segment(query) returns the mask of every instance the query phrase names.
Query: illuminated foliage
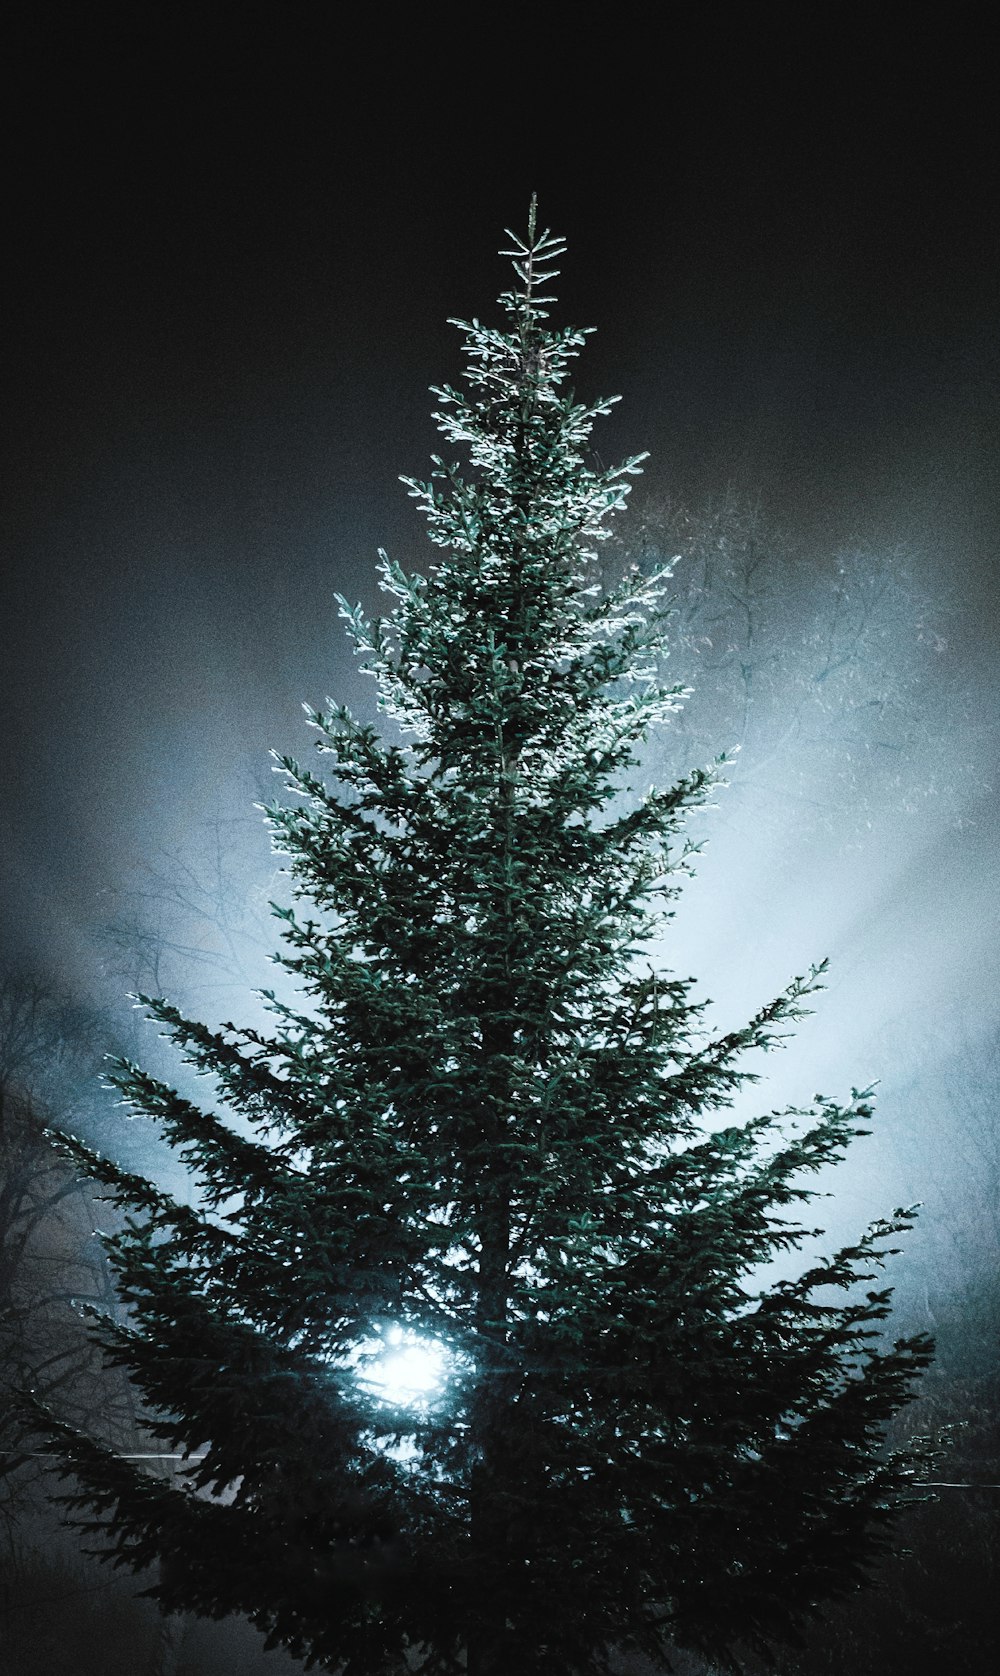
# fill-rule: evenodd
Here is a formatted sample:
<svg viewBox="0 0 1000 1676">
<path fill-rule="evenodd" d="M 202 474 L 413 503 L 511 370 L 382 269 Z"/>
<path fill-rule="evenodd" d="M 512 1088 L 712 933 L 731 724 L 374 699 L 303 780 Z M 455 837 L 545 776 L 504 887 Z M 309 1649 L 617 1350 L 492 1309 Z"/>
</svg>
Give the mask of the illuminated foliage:
<svg viewBox="0 0 1000 1676">
<path fill-rule="evenodd" d="M 743 1056 L 780 1040 L 820 975 L 797 979 L 742 1029 L 712 1040 L 688 981 L 649 968 L 647 949 L 685 870 L 684 817 L 715 783 L 715 769 L 633 798 L 624 794 L 648 731 L 669 722 L 682 694 L 658 683 L 658 659 L 669 633 L 669 571 L 631 572 L 614 592 L 600 590 L 597 554 L 639 461 L 608 471 L 588 463 L 591 425 L 611 404 L 579 405 L 566 383 L 585 333 L 548 327 L 545 291 L 563 246 L 531 218 L 527 241 L 516 240 L 503 329 L 463 323 L 467 390 L 438 389 L 440 431 L 470 456 L 467 470 L 437 458 L 428 484 L 409 482 L 440 556 L 427 580 L 382 562 L 392 615 L 377 624 L 343 602 L 343 613 L 397 735 L 390 741 L 337 706 L 309 715 L 328 776 L 282 761 L 296 803 L 268 812 L 297 889 L 296 907 L 278 912 L 298 1004 L 271 997 L 272 1031 L 203 1027 L 160 999 L 146 1002 L 191 1063 L 214 1079 L 220 1110 L 200 1109 L 134 1065 L 121 1065 L 117 1083 L 136 1109 L 155 1118 L 200 1185 L 194 1209 L 67 1140 L 72 1155 L 134 1214 L 108 1247 L 130 1323 L 98 1325 L 109 1359 L 129 1370 L 165 1447 L 193 1454 L 179 1484 L 159 1481 L 49 1418 L 86 1508 L 121 1563 L 162 1566 L 155 1594 L 167 1608 L 249 1615 L 272 1639 L 344 1676 L 402 1672 L 408 1655 L 428 1673 L 579 1673 L 604 1669 L 610 1651 L 689 1645 L 716 1655 L 789 1637 L 817 1601 L 852 1588 L 887 1544 L 893 1509 L 911 1494 L 915 1456 L 884 1456 L 880 1436 L 928 1353 L 924 1340 L 881 1343 L 888 1292 L 864 1290 L 907 1211 L 795 1278 L 759 1290 L 759 1266 L 799 1245 L 809 1174 L 837 1160 L 870 1116 L 866 1097 L 726 1124 L 726 1106 L 751 1077 Z M 392 1344 L 427 1345 L 419 1402 L 377 1371 Z"/>
</svg>

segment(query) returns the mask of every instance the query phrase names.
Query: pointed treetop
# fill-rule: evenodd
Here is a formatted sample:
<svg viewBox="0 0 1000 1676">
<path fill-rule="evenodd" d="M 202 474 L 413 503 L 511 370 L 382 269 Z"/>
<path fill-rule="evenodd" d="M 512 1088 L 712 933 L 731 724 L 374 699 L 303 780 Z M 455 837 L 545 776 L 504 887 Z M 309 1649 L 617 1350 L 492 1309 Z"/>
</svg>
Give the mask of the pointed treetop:
<svg viewBox="0 0 1000 1676">
<path fill-rule="evenodd" d="M 531 193 L 526 241 L 509 228 L 504 228 L 513 248 L 502 248 L 498 254 L 511 258 L 515 272 L 524 290 L 504 293 L 499 300 L 503 306 L 528 314 L 537 313 L 544 318 L 544 311 L 537 308 L 538 304 L 554 302 L 555 297 L 536 295 L 536 287 L 546 284 L 558 276 L 559 270 L 548 265 L 561 258 L 566 252 L 566 241 L 563 236 L 555 235 L 547 228 L 539 234 L 537 228 L 537 194 Z"/>
</svg>

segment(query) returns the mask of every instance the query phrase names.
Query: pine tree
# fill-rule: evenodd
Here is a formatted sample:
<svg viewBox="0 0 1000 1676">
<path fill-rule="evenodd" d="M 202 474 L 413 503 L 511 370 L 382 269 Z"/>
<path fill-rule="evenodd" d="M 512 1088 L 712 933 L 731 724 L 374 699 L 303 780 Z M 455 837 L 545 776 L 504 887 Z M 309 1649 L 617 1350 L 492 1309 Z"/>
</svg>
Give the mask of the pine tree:
<svg viewBox="0 0 1000 1676">
<path fill-rule="evenodd" d="M 79 1487 L 63 1498 L 87 1531 L 104 1533 L 115 1563 L 161 1567 L 152 1592 L 167 1610 L 247 1614 L 275 1643 L 345 1676 L 423 1671 L 525 1676 L 605 1670 L 609 1653 L 691 1646 L 719 1658 L 793 1637 L 818 1602 L 853 1589 L 892 1540 L 893 1517 L 913 1495 L 917 1455 L 886 1453 L 882 1433 L 930 1352 L 924 1339 L 884 1342 L 889 1291 L 864 1289 L 912 1212 L 899 1210 L 848 1247 L 762 1289 L 759 1266 L 801 1245 L 810 1176 L 839 1158 L 871 1116 L 867 1095 L 736 1121 L 726 1110 L 749 1080 L 744 1055 L 780 1040 L 823 974 L 799 978 L 741 1029 L 713 1039 L 689 982 L 651 967 L 651 947 L 685 871 L 684 818 L 716 782 L 717 766 L 628 800 L 647 732 L 670 719 L 683 695 L 659 679 L 669 624 L 669 571 L 632 572 L 612 591 L 597 586 L 597 551 L 643 457 L 604 471 L 587 451 L 592 424 L 612 403 L 579 404 L 566 382 L 586 333 L 547 326 L 547 289 L 563 242 L 536 228 L 533 210 L 526 241 L 512 236 L 515 283 L 501 298 L 504 329 L 463 322 L 467 388 L 438 388 L 440 431 L 471 458 L 466 470 L 435 456 L 429 483 L 407 480 L 440 554 L 427 580 L 383 558 L 381 583 L 395 601 L 385 622 L 340 602 L 395 738 L 335 706 L 308 713 L 331 776 L 278 759 L 297 801 L 267 813 L 296 885 L 278 963 L 296 980 L 296 1005 L 270 994 L 271 1029 L 206 1028 L 160 998 L 141 998 L 196 1069 L 213 1077 L 219 1100 L 203 1109 L 129 1062 L 115 1072 L 126 1101 L 155 1120 L 200 1184 L 194 1208 L 64 1136 L 62 1144 L 129 1212 L 108 1248 L 129 1319 L 95 1324 L 109 1361 L 129 1371 L 164 1449 L 190 1453 L 179 1481 L 164 1482 L 36 1409 Z M 409 1346 L 441 1362 L 420 1398 L 393 1391 L 384 1362 Z"/>
</svg>

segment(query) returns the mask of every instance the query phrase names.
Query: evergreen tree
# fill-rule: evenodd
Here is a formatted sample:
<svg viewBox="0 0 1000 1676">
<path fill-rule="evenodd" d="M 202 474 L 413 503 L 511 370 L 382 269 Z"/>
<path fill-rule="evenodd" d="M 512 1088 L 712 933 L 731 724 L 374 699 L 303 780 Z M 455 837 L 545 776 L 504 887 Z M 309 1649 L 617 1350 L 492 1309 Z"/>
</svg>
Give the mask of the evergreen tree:
<svg viewBox="0 0 1000 1676">
<path fill-rule="evenodd" d="M 713 768 L 627 803 L 622 797 L 648 731 L 669 718 L 683 696 L 657 676 L 668 620 L 668 571 L 634 572 L 610 594 L 596 586 L 596 552 L 640 462 L 596 470 L 586 449 L 592 424 L 611 404 L 580 405 L 565 384 L 586 333 L 548 327 L 545 291 L 563 243 L 535 227 L 513 241 L 514 286 L 501 297 L 505 328 L 463 323 L 468 389 L 439 388 L 439 429 L 471 456 L 470 471 L 435 457 L 429 483 L 408 482 L 441 555 L 427 580 L 383 558 L 382 585 L 395 599 L 386 622 L 340 603 L 398 737 L 393 743 L 337 705 L 309 715 L 332 777 L 280 760 L 299 802 L 267 812 L 298 889 L 278 961 L 298 982 L 297 1006 L 269 995 L 272 1029 L 206 1028 L 161 999 L 142 999 L 197 1070 L 214 1078 L 219 1109 L 201 1109 L 133 1064 L 119 1064 L 116 1081 L 133 1108 L 155 1118 L 200 1185 L 193 1208 L 64 1137 L 63 1145 L 130 1213 L 108 1246 L 129 1320 L 95 1325 L 110 1361 L 129 1371 L 164 1448 L 191 1454 L 179 1481 L 166 1483 L 36 1410 L 79 1488 L 64 1499 L 87 1530 L 105 1532 L 116 1563 L 161 1566 L 153 1593 L 167 1609 L 246 1614 L 276 1642 L 343 1676 L 466 1670 L 480 1676 L 601 1671 L 611 1651 L 690 1646 L 717 1656 L 790 1638 L 819 1601 L 853 1589 L 890 1542 L 893 1515 L 912 1495 L 916 1456 L 884 1453 L 881 1434 L 929 1353 L 925 1340 L 882 1341 L 889 1292 L 863 1289 L 912 1213 L 900 1210 L 844 1250 L 762 1290 L 755 1271 L 805 1238 L 794 1209 L 813 1196 L 809 1175 L 837 1160 L 871 1114 L 867 1096 L 734 1122 L 725 1110 L 751 1077 L 742 1057 L 777 1041 L 821 976 L 799 978 L 741 1029 L 712 1040 L 689 984 L 645 964 L 689 855 L 679 829 L 717 777 Z M 441 1363 L 419 1398 L 393 1390 L 385 1362 L 409 1348 Z"/>
</svg>

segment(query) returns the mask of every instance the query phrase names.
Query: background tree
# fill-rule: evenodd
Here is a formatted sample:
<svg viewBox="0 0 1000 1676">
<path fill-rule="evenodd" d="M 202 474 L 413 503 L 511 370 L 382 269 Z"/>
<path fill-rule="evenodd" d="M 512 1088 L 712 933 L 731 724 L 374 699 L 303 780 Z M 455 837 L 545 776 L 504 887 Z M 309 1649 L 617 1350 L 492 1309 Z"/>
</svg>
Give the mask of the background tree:
<svg viewBox="0 0 1000 1676">
<path fill-rule="evenodd" d="M 645 504 L 636 525 L 611 553 L 606 569 L 612 573 L 637 557 L 646 568 L 673 560 L 670 671 L 694 690 L 675 727 L 652 744 L 648 760 L 657 773 L 680 772 L 710 755 L 719 739 L 738 749 L 721 818 L 764 834 L 772 845 L 820 831 L 827 842 L 856 844 L 887 811 L 963 825 L 971 801 L 985 789 L 984 766 L 990 759 L 988 723 L 955 650 L 962 646 L 957 603 L 942 586 L 939 566 L 930 581 L 926 558 L 902 543 L 888 548 L 860 539 L 829 552 L 806 551 L 757 501 L 732 490 L 699 506 L 663 499 Z"/>
<path fill-rule="evenodd" d="M 269 789 L 262 774 L 245 777 L 242 808 L 237 815 L 219 806 L 170 847 L 161 846 L 122 875 L 115 888 L 102 893 L 103 917 L 97 936 L 106 983 L 118 997 L 124 980 L 130 994 L 139 991 L 190 995 L 198 1007 L 229 1008 L 234 997 L 242 997 L 266 972 L 273 942 L 272 901 L 283 881 L 273 856 L 261 855 L 260 822 L 252 807 L 266 801 Z"/>
<path fill-rule="evenodd" d="M 864 1289 L 909 1213 L 902 1211 L 796 1277 L 761 1286 L 756 1271 L 807 1237 L 794 1218 L 810 1173 L 836 1160 L 870 1117 L 865 1095 L 726 1124 L 725 1107 L 752 1075 L 742 1056 L 778 1041 L 819 978 L 797 979 L 743 1028 L 711 1040 L 688 982 L 642 967 L 643 952 L 685 868 L 681 821 L 714 782 L 704 769 L 624 806 L 616 802 L 648 730 L 675 714 L 680 693 L 657 682 L 655 661 L 670 622 L 668 573 L 635 571 L 602 595 L 595 552 L 639 462 L 605 472 L 587 464 L 589 430 L 610 403 L 583 406 L 562 389 L 585 334 L 545 327 L 547 263 L 562 250 L 531 221 L 527 242 L 514 240 L 515 287 L 501 297 L 507 328 L 463 325 L 471 395 L 440 389 L 440 429 L 471 454 L 471 473 L 436 458 L 430 484 L 410 483 L 441 554 L 429 583 L 384 561 L 382 582 L 397 602 L 385 624 L 342 608 L 403 742 L 387 743 L 340 707 L 310 714 L 335 782 L 282 761 L 302 805 L 270 812 L 306 910 L 285 908 L 283 965 L 302 987 L 298 1005 L 271 998 L 272 1028 L 207 1028 L 156 998 L 147 1004 L 236 1119 L 192 1102 L 132 1063 L 119 1067 L 118 1084 L 138 1110 L 155 1117 L 202 1185 L 196 1208 L 66 1138 L 64 1148 L 130 1211 L 108 1250 L 131 1319 L 98 1328 L 109 1361 L 129 1370 L 163 1446 L 191 1451 L 185 1484 L 161 1484 L 40 1407 L 34 1413 L 81 1486 L 68 1505 L 91 1509 L 115 1559 L 140 1569 L 159 1556 L 161 1604 L 214 1615 L 238 1612 L 330 1670 L 376 1676 L 416 1659 L 427 1672 L 580 1672 L 605 1668 L 611 1651 L 689 1645 L 719 1656 L 793 1635 L 819 1599 L 851 1590 L 888 1545 L 892 1513 L 910 1497 L 916 1456 L 881 1453 L 882 1432 L 929 1353 L 923 1337 L 882 1344 L 888 1292 Z M 423 1356 L 422 1398 L 405 1402 L 386 1364 L 408 1349 Z"/>
<path fill-rule="evenodd" d="M 94 1209 L 88 1187 L 52 1144 L 45 1127 L 58 1123 L 93 1133 L 96 1108 L 100 1105 L 94 1037 L 98 1020 L 31 977 L 10 972 L 0 975 L 0 1509 L 10 1555 L 20 1512 L 33 1501 L 40 1465 L 31 1442 L 11 1411 L 11 1393 L 27 1384 L 49 1400 L 58 1400 L 64 1413 L 122 1445 L 131 1432 L 133 1418 L 123 1381 L 103 1379 L 100 1359 L 73 1306 L 87 1301 L 110 1309 L 115 1302 L 104 1250 L 94 1235 Z"/>
<path fill-rule="evenodd" d="M 54 1525 L 45 1494 L 44 1456 L 16 1408 L 16 1391 L 28 1385 L 72 1422 L 123 1452 L 141 1449 L 131 1391 L 121 1372 L 107 1370 L 80 1317 L 81 1305 L 117 1309 L 105 1251 L 93 1232 L 100 1213 L 89 1185 L 53 1145 L 45 1126 L 56 1123 L 121 1144 L 120 1126 L 113 1124 L 97 1081 L 103 1022 L 98 1015 L 22 972 L 0 973 L 0 1663 L 8 1676 L 29 1676 L 70 1663 L 82 1672 L 108 1668 L 127 1618 L 138 1631 L 128 1642 L 132 1655 L 149 1633 L 131 1600 L 112 1601 L 91 1575 L 83 1577 L 73 1547 Z M 81 1643 L 81 1626 L 98 1620 L 104 1633 L 92 1635 L 93 1655 Z M 72 1634 L 59 1607 L 67 1599 L 73 1602 Z"/>
</svg>

